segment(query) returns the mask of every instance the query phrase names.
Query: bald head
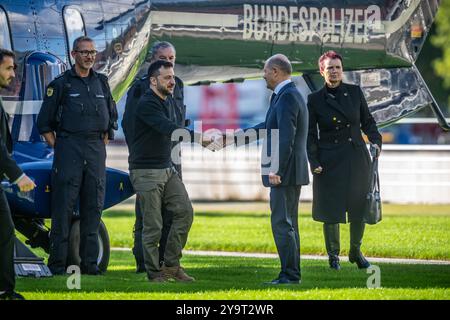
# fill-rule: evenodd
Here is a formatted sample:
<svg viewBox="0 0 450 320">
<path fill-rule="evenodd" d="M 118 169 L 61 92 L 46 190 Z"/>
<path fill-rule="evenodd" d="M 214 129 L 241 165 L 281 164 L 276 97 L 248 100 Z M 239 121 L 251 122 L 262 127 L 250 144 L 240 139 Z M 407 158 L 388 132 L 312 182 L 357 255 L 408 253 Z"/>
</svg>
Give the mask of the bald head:
<svg viewBox="0 0 450 320">
<path fill-rule="evenodd" d="M 285 55 L 281 54 L 276 54 L 268 59 L 265 64 L 264 69 L 264 79 L 266 80 L 267 88 L 274 90 L 277 85 L 282 82 L 290 78 L 292 72 L 292 68 L 291 64 L 289 60 Z"/>
<path fill-rule="evenodd" d="M 276 54 L 269 58 L 266 62 L 267 67 L 272 68 L 276 68 L 280 71 L 286 75 L 290 76 L 292 73 L 292 68 L 291 64 L 289 60 L 285 55 L 281 54 Z"/>
</svg>

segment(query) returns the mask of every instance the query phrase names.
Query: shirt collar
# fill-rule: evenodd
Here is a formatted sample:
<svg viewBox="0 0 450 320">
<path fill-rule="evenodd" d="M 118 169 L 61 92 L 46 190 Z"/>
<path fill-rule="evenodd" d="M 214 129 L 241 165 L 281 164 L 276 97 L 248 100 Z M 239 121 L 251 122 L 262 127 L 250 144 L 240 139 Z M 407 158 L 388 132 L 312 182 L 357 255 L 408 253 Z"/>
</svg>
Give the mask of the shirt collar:
<svg viewBox="0 0 450 320">
<path fill-rule="evenodd" d="M 70 72 L 73 77 L 77 77 L 82 78 L 76 73 L 75 69 L 75 65 L 74 64 L 70 70 Z M 92 68 L 89 70 L 89 74 L 88 77 L 85 78 L 89 78 L 88 79 L 92 77 L 92 76 L 97 77 L 97 75 L 95 74 L 93 69 Z"/>
<path fill-rule="evenodd" d="M 280 83 L 275 87 L 274 92 L 276 94 L 278 94 L 285 85 L 286 85 L 293 81 L 290 79 L 286 79 L 288 80 L 285 80 Z"/>
</svg>

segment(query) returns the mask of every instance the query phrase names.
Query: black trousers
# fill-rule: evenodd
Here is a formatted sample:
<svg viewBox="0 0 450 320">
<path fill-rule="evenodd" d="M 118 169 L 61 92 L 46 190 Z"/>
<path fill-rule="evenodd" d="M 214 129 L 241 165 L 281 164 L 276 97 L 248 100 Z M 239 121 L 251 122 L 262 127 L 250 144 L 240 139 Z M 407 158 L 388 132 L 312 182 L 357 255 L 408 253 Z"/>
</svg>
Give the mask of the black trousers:
<svg viewBox="0 0 450 320">
<path fill-rule="evenodd" d="M 300 243 L 298 221 L 298 209 L 301 186 L 280 186 L 278 187 L 272 187 L 270 193 L 271 221 L 272 231 L 280 260 L 281 268 L 278 278 L 294 281 L 301 279 L 300 262 Z"/>
<path fill-rule="evenodd" d="M 136 218 L 134 228 L 134 240 L 133 253 L 135 257 L 137 267 L 145 268 L 144 263 L 144 258 L 142 238 L 143 226 L 143 218 L 141 208 L 140 210 L 138 195 L 136 195 L 135 213 Z M 159 244 L 159 261 L 162 263 L 164 260 L 164 254 L 167 242 L 168 237 L 171 227 L 173 223 L 173 212 L 172 212 L 163 206 L 161 211 L 163 220 L 163 224 L 161 232 L 161 238 Z M 174 166 L 181 180 L 182 180 L 182 169 L 181 164 Z"/>
<path fill-rule="evenodd" d="M 0 291 L 14 291 L 15 285 L 14 256 L 14 227 L 9 206 L 4 191 L 0 188 Z"/>
<path fill-rule="evenodd" d="M 81 260 L 81 268 L 87 271 L 96 270 L 98 253 L 98 231 L 104 202 L 106 173 L 105 169 L 106 151 L 104 141 L 100 138 L 84 138 L 73 136 L 57 138 L 52 173 L 52 226 L 50 236 L 50 254 L 48 263 L 50 270 L 54 273 L 65 273 L 67 263 L 69 238 L 72 216 L 79 199 L 80 227 L 80 245 L 79 252 Z"/>
</svg>

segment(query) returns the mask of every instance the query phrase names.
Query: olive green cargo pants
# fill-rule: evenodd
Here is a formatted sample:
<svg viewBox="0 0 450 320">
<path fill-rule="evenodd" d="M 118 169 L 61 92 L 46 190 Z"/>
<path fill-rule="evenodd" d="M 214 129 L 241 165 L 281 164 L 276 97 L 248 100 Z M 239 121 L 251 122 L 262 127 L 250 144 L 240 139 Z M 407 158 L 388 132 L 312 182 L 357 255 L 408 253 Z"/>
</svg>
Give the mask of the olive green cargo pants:
<svg viewBox="0 0 450 320">
<path fill-rule="evenodd" d="M 142 238 L 144 253 L 144 261 L 149 278 L 157 277 L 161 273 L 158 248 L 163 224 L 161 209 L 163 205 L 168 210 L 173 212 L 173 223 L 169 233 L 164 256 L 165 265 L 169 267 L 179 266 L 182 255 L 182 250 L 187 242 L 188 234 L 193 221 L 193 209 L 188 195 L 184 185 L 176 172 L 173 168 L 167 168 L 165 169 L 134 169 L 130 171 L 130 175 L 131 181 L 136 192 L 139 196 L 139 204 L 141 208 L 143 216 L 143 229 Z"/>
</svg>

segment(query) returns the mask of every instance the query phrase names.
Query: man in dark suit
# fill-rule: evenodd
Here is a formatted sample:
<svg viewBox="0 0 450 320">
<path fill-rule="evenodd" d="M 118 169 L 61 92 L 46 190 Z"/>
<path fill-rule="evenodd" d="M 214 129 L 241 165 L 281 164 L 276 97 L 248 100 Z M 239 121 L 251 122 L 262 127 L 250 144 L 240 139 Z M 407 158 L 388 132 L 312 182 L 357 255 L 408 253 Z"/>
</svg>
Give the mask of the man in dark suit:
<svg viewBox="0 0 450 320">
<path fill-rule="evenodd" d="M 264 69 L 264 78 L 269 89 L 273 90 L 270 104 L 265 121 L 251 128 L 243 130 L 243 134 L 249 139 L 243 143 L 249 143 L 252 139 L 250 132 L 254 132 L 257 139 L 262 137 L 266 132 L 261 165 L 262 169 L 262 178 L 264 186 L 270 187 L 271 227 L 281 263 L 281 271 L 277 278 L 267 283 L 275 285 L 282 284 L 299 284 L 301 279 L 300 264 L 300 245 L 298 223 L 298 209 L 301 186 L 309 183 L 307 154 L 306 149 L 308 125 L 308 111 L 300 93 L 291 79 L 292 67 L 286 56 L 277 54 L 267 60 Z M 239 146 L 241 140 L 238 133 L 236 142 Z"/>
<path fill-rule="evenodd" d="M 6 197 L 4 191 L 0 187 L 0 300 L 24 300 L 23 296 L 15 292 L 14 251 L 14 226 Z M 18 186 L 21 192 L 27 192 L 32 190 L 35 186 L 32 180 L 26 176 L 11 157 L 12 149 L 12 141 L 8 125 L 8 116 L 3 108 L 1 97 L 0 98 L 0 173 L 1 179 L 5 178 Z M 0 88 L 6 88 L 10 83 L 15 75 L 14 53 L 10 51 L 0 48 Z"/>
</svg>

